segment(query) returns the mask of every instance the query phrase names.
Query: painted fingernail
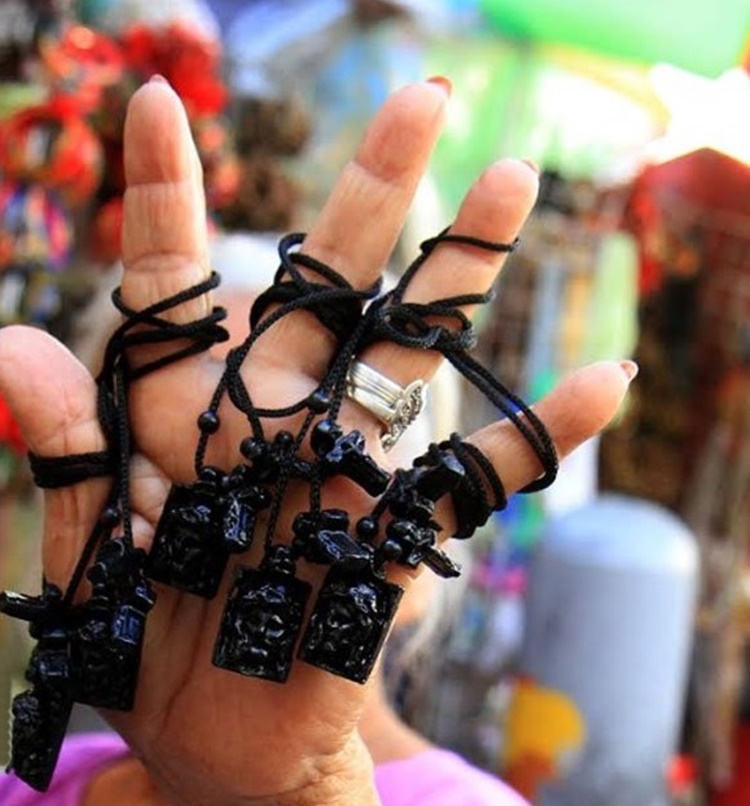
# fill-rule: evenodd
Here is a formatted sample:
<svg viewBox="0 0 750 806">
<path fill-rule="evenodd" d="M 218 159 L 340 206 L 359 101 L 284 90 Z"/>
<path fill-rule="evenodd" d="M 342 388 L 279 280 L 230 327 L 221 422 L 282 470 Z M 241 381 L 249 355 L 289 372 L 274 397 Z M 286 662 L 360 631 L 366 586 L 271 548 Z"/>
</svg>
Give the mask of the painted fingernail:
<svg viewBox="0 0 750 806">
<path fill-rule="evenodd" d="M 444 76 L 439 75 L 433 76 L 427 79 L 427 82 L 435 85 L 439 87 L 443 90 L 447 97 L 451 97 L 453 86 L 451 80 Z"/>
<path fill-rule="evenodd" d="M 165 77 L 160 74 L 153 74 L 150 78 L 150 83 L 161 83 L 169 85 L 168 81 Z"/>
<path fill-rule="evenodd" d="M 520 160 L 530 168 L 537 174 L 540 174 L 540 169 L 538 164 L 534 161 L 527 158 Z"/>
<path fill-rule="evenodd" d="M 629 383 L 637 376 L 639 369 L 638 364 L 631 360 L 624 360 L 620 362 L 620 366 L 627 378 Z"/>
</svg>

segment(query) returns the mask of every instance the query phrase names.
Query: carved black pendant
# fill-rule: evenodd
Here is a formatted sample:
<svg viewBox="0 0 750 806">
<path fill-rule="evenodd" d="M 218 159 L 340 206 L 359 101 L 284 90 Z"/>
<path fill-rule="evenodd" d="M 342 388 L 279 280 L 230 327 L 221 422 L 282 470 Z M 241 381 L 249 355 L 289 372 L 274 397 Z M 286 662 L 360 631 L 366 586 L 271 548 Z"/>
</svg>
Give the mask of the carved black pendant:
<svg viewBox="0 0 750 806">
<path fill-rule="evenodd" d="M 417 458 L 413 467 L 407 470 L 402 469 L 396 471 L 386 494 L 389 511 L 398 518 L 406 518 L 421 526 L 427 525 L 433 515 L 436 502 L 446 494 L 455 492 L 464 480 L 465 472 L 461 464 L 450 451 L 441 451 L 435 456 Z M 427 464 L 428 458 L 433 464 Z"/>
<path fill-rule="evenodd" d="M 81 622 L 73 635 L 71 643 L 75 700 L 92 706 L 127 711 L 133 708 L 140 666 L 142 646 L 147 615 L 155 601 L 154 593 L 143 574 L 144 551 L 133 548 L 123 537 L 106 541 L 99 550 L 96 561 L 87 574 L 93 585 L 93 594 L 81 610 Z"/>
<path fill-rule="evenodd" d="M 72 707 L 70 662 L 68 655 L 68 633 L 65 629 L 47 627 L 38 631 L 39 643 L 32 653 L 27 676 L 33 687 L 15 697 L 12 706 L 11 756 L 8 770 L 14 772 L 17 777 L 38 791 L 46 791 L 50 785 L 67 727 Z"/>
<path fill-rule="evenodd" d="M 378 547 L 377 556 L 382 561 L 395 562 L 413 569 L 423 563 L 439 576 L 447 578 L 460 576 L 461 567 L 436 546 L 437 532 L 432 521 L 422 527 L 409 520 L 403 519 L 394 519 L 386 526 L 386 540 Z"/>
<path fill-rule="evenodd" d="M 212 662 L 218 667 L 244 675 L 258 677 L 277 682 L 285 682 L 290 673 L 295 644 L 301 629 L 306 603 L 310 593 L 310 585 L 295 577 L 291 549 L 285 545 L 270 548 L 259 569 L 242 568 L 238 570 L 226 603 Z"/>
<path fill-rule="evenodd" d="M 328 573 L 319 594 L 300 648 L 299 657 L 308 663 L 358 683 L 366 682 L 378 657 L 404 589 L 377 576 L 374 571 L 352 573 L 334 565 Z"/>
<path fill-rule="evenodd" d="M 362 433 L 356 430 L 344 434 L 343 430 L 337 423 L 326 419 L 317 423 L 311 433 L 311 447 L 319 458 L 321 472 L 324 478 L 340 475 L 346 476 L 372 496 L 381 495 L 387 487 L 390 477 L 389 473 L 380 467 L 366 452 L 366 442 Z"/>
<path fill-rule="evenodd" d="M 372 549 L 351 537 L 348 531 L 349 517 L 345 511 L 338 509 L 326 509 L 318 512 L 302 512 L 297 515 L 292 525 L 293 537 L 292 548 L 295 555 L 315 564 L 343 566 L 351 571 L 364 569 L 371 565 L 373 557 Z"/>
<path fill-rule="evenodd" d="M 192 485 L 176 484 L 172 486 L 156 529 L 152 548 L 147 561 L 147 573 L 151 579 L 208 599 L 216 595 L 230 553 L 223 539 L 223 527 L 225 500 L 221 483 L 224 475 L 212 468 L 205 468 L 202 478 Z"/>
<path fill-rule="evenodd" d="M 252 544 L 258 513 L 270 505 L 271 496 L 266 489 L 258 484 L 244 482 L 238 474 L 233 473 L 231 478 L 236 480 L 237 486 L 230 489 L 227 494 L 224 509 L 222 528 L 222 533 L 226 548 L 232 553 L 242 553 L 248 550 Z"/>
</svg>

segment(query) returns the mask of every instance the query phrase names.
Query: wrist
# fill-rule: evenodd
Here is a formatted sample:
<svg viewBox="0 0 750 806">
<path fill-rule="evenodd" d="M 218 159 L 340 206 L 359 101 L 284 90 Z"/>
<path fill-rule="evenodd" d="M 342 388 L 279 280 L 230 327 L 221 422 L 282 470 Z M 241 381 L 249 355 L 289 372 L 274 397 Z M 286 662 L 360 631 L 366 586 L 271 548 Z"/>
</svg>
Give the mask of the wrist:
<svg viewBox="0 0 750 806">
<path fill-rule="evenodd" d="M 139 801 L 139 805 L 146 803 L 150 806 L 323 806 L 350 806 L 355 803 L 359 806 L 381 806 L 374 781 L 374 766 L 369 753 L 360 738 L 356 735 L 337 755 L 305 760 L 295 774 L 290 770 L 289 780 L 299 779 L 299 784 L 280 791 L 256 792 L 253 781 L 233 782 L 230 786 L 201 771 L 181 769 L 176 765 L 167 770 L 160 765 L 154 766 L 146 760 L 143 766 L 144 774 L 149 778 L 151 795 L 147 801 Z"/>
</svg>

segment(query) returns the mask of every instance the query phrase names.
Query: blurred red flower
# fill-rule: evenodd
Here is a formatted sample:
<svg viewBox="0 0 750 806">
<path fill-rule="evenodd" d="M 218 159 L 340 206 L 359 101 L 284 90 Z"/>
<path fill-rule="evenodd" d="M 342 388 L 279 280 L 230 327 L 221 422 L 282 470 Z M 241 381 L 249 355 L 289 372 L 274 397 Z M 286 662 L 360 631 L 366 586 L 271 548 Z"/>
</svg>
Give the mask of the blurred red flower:
<svg viewBox="0 0 750 806">
<path fill-rule="evenodd" d="M 0 445 L 4 445 L 8 447 L 15 453 L 19 455 L 24 455 L 27 449 L 20 429 L 11 412 L 4 398 L 0 395 Z"/>
</svg>

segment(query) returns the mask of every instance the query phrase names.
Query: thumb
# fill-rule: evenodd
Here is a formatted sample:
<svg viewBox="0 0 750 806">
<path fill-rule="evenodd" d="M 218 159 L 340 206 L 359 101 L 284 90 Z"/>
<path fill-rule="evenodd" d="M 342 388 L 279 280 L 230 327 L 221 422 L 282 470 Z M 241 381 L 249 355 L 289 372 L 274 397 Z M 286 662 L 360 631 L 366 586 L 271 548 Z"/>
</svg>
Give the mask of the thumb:
<svg viewBox="0 0 750 806">
<path fill-rule="evenodd" d="M 96 385 L 88 371 L 63 345 L 43 331 L 23 326 L 8 326 L 0 330 L 0 394 L 5 398 L 31 452 L 43 457 L 55 457 L 105 450 L 106 442 L 98 421 Z M 45 575 L 48 580 L 64 589 L 88 535 L 104 505 L 110 484 L 107 479 L 96 479 L 67 487 L 45 491 L 43 561 Z"/>
</svg>

